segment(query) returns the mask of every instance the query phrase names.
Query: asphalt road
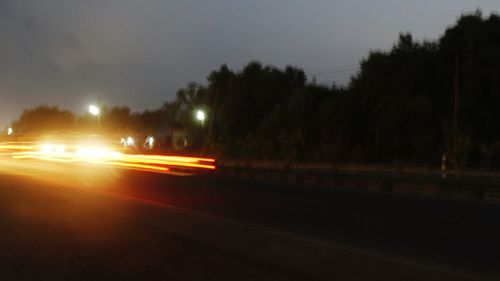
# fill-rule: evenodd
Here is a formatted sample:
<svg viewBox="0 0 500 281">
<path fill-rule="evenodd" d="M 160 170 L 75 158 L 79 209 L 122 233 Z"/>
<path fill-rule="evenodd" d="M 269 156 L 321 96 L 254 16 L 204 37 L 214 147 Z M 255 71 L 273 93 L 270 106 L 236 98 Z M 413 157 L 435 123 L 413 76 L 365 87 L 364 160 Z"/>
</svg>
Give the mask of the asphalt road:
<svg viewBox="0 0 500 281">
<path fill-rule="evenodd" d="M 459 201 L 390 194 L 254 183 L 223 179 L 212 176 L 177 176 L 81 166 L 63 166 L 52 164 L 3 163 L 0 173 L 0 229 L 4 230 L 0 242 L 0 280 L 92 280 L 135 279 L 174 280 L 303 280 L 316 279 L 333 280 L 326 275 L 345 270 L 337 279 L 344 280 L 354 272 L 376 267 L 378 261 L 385 267 L 380 276 L 359 275 L 367 280 L 383 280 L 389 270 L 408 272 L 408 268 L 397 268 L 400 261 L 403 266 L 421 268 L 416 271 L 414 280 L 419 280 L 422 268 L 438 273 L 436 280 L 442 279 L 439 272 L 449 273 L 458 280 L 460 276 L 497 280 L 500 276 L 500 206 L 481 202 Z M 334 268 L 342 262 L 349 260 L 347 268 Z M 307 263 L 309 256 L 318 258 L 316 262 Z M 300 269 L 301 265 L 316 272 Z"/>
</svg>

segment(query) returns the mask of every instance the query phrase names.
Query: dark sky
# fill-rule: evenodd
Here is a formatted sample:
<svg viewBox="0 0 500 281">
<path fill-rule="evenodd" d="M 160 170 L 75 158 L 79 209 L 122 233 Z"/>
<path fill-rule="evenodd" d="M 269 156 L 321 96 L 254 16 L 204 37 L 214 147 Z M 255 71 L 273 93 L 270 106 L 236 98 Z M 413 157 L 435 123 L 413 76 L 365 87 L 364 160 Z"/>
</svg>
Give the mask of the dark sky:
<svg viewBox="0 0 500 281">
<path fill-rule="evenodd" d="M 319 82 L 345 84 L 361 59 L 372 49 L 390 49 L 400 32 L 410 31 L 418 39 L 437 39 L 446 27 L 454 23 L 459 14 L 481 8 L 485 16 L 500 9 L 500 1 L 444 0 L 278 0 L 54 0 L 0 0 L 0 126 L 4 126 L 19 115 L 22 109 L 42 104 L 57 105 L 80 113 L 100 96 L 106 104 L 129 106 L 135 110 L 158 107 L 165 101 L 173 99 L 176 90 L 190 81 L 204 82 L 209 72 L 226 62 L 232 69 L 238 69 L 253 59 L 280 67 L 290 64 L 301 67 L 309 74 L 315 74 Z M 350 70 L 342 72 L 318 74 L 332 70 Z"/>
</svg>

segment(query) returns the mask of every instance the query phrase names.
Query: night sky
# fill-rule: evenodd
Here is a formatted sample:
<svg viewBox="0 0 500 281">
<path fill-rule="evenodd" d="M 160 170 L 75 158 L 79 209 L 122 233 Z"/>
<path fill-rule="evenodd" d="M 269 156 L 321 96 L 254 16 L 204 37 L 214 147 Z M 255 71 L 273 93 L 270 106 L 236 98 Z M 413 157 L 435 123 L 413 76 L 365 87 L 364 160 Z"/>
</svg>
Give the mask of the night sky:
<svg viewBox="0 0 500 281">
<path fill-rule="evenodd" d="M 390 48 L 400 32 L 410 31 L 416 39 L 437 39 L 448 25 L 452 25 L 460 14 L 480 8 L 486 16 L 493 11 L 500 11 L 500 1 L 444 0 L 341 0 L 304 0 L 300 1 L 288 0 L 140 0 L 0 0 L 0 126 L 5 126 L 24 109 L 44 103 L 54 105 L 80 113 L 99 97 L 108 105 L 126 105 L 135 110 L 158 107 L 164 102 L 174 98 L 176 90 L 190 81 L 204 82 L 210 71 L 225 63 L 236 70 L 252 60 L 281 67 L 288 64 L 302 67 L 309 76 L 315 75 L 319 82 L 345 84 L 356 69 L 359 62 L 369 51 Z"/>
</svg>

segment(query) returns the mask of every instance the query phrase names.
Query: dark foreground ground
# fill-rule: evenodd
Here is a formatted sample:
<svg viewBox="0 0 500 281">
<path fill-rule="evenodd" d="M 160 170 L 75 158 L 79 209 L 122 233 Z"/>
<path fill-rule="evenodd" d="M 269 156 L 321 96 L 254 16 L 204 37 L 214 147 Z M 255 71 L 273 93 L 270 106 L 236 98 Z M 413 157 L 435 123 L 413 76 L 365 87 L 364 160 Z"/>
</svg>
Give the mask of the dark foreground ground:
<svg viewBox="0 0 500 281">
<path fill-rule="evenodd" d="M 0 280 L 284 280 L 396 280 L 410 276 L 414 280 L 460 280 L 475 279 L 500 280 L 500 206 L 494 204 L 415 197 L 390 194 L 308 188 L 250 183 L 204 176 L 185 177 L 108 169 L 35 163 L 10 165 L 4 163 L 0 172 Z"/>
<path fill-rule="evenodd" d="M 165 222 L 153 222 L 162 219 L 161 215 L 148 213 L 130 202 L 64 187 L 58 187 L 31 179 L 1 175 L 0 180 L 0 280 L 305 280 L 305 279 L 275 267 L 218 247 L 180 235 L 173 231 L 164 226 Z"/>
</svg>

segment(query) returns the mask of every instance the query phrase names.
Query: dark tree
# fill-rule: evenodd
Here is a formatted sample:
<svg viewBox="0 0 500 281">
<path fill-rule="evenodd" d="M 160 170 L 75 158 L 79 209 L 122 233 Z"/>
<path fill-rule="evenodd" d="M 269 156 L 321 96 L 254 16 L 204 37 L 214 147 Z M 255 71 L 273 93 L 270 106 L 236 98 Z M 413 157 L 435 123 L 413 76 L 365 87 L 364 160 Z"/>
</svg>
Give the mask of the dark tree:
<svg viewBox="0 0 500 281">
<path fill-rule="evenodd" d="M 75 124 L 76 118 L 74 114 L 68 111 L 61 110 L 56 106 L 41 105 L 35 108 L 24 110 L 18 120 L 14 121 L 12 125 L 15 132 L 20 133 L 42 132 L 66 130 L 71 128 Z"/>
</svg>

